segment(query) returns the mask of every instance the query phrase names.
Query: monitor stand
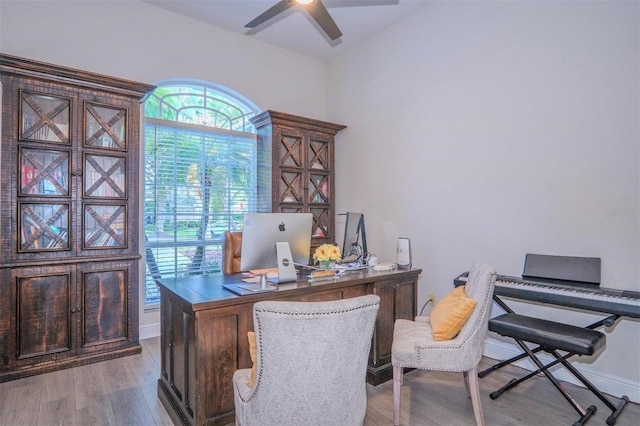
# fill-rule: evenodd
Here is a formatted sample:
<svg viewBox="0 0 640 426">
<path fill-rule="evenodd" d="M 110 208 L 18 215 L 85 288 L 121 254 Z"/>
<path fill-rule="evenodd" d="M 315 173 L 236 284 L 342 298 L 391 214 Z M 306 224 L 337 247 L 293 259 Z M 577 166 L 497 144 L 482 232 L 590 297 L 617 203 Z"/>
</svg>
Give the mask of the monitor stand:
<svg viewBox="0 0 640 426">
<path fill-rule="evenodd" d="M 288 242 L 276 242 L 276 248 L 278 271 L 278 277 L 277 281 L 270 279 L 270 280 L 278 283 L 293 282 L 297 281 L 297 275 L 291 253 L 290 247 Z"/>
</svg>

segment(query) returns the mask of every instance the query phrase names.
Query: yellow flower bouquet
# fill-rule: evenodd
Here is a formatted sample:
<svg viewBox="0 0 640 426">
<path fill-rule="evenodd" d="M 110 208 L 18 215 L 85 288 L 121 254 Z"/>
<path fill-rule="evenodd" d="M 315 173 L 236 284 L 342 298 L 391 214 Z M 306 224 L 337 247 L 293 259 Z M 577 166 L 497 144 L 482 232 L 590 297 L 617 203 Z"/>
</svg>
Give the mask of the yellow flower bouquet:
<svg viewBox="0 0 640 426">
<path fill-rule="evenodd" d="M 313 256 L 314 264 L 319 265 L 324 269 L 330 269 L 331 264 L 341 259 L 340 251 L 338 246 L 331 244 L 323 244 L 315 249 Z"/>
</svg>

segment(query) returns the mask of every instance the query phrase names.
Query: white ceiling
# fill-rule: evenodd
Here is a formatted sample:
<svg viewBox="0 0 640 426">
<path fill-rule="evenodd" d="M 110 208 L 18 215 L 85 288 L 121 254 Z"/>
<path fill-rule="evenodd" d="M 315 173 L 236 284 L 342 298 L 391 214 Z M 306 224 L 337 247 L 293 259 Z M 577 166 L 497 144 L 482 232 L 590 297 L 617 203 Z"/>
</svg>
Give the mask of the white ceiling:
<svg viewBox="0 0 640 426">
<path fill-rule="evenodd" d="M 323 61 L 330 59 L 410 14 L 427 5 L 430 0 L 322 0 L 325 6 L 344 35 L 332 42 L 301 6 L 293 7 L 252 30 L 243 26 L 278 2 L 280 0 L 142 0 L 147 3 L 227 29 Z"/>
</svg>

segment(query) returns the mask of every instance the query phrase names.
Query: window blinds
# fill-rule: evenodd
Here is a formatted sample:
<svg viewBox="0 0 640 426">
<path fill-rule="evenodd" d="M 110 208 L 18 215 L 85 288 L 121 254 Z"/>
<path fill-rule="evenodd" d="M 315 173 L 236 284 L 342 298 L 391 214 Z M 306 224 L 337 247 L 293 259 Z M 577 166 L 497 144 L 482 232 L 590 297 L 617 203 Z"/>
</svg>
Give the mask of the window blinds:
<svg viewBox="0 0 640 426">
<path fill-rule="evenodd" d="M 194 274 L 220 273 L 222 266 L 222 244 L 225 230 L 241 231 L 243 213 L 256 210 L 257 198 L 256 171 L 256 134 L 146 118 L 145 122 L 144 193 L 144 231 L 146 258 L 146 304 L 157 302 L 159 296 L 155 283 L 156 278 L 177 277 Z"/>
</svg>

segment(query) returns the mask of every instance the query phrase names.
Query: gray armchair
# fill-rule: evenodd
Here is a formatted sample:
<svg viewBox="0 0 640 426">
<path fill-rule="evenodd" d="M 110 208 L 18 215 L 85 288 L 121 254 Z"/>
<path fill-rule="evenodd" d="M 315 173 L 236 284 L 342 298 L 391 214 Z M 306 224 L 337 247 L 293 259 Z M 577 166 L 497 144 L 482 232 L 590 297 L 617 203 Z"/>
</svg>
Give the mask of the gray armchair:
<svg viewBox="0 0 640 426">
<path fill-rule="evenodd" d="M 394 327 L 392 350 L 394 405 L 394 425 L 400 425 L 400 397 L 403 380 L 403 368 L 407 367 L 419 369 L 456 372 L 462 372 L 467 391 L 471 398 L 477 425 L 484 425 L 484 421 L 479 392 L 477 368 L 482 356 L 484 343 L 487 331 L 496 273 L 494 267 L 476 262 L 470 271 L 465 288 L 466 296 L 477 301 L 470 316 L 458 334 L 450 340 L 434 340 L 433 333 L 429 317 L 416 317 L 415 321 L 405 320 L 397 320 Z"/>
<path fill-rule="evenodd" d="M 256 361 L 255 382 L 250 386 L 251 369 L 242 369 L 235 372 L 233 378 L 236 418 L 236 426 L 339 425 L 362 425 L 366 410 L 366 371 L 372 337 L 379 304 L 379 297 L 374 294 L 327 302 L 299 302 L 265 301 L 254 304 L 254 323 L 256 346 Z"/>
</svg>

